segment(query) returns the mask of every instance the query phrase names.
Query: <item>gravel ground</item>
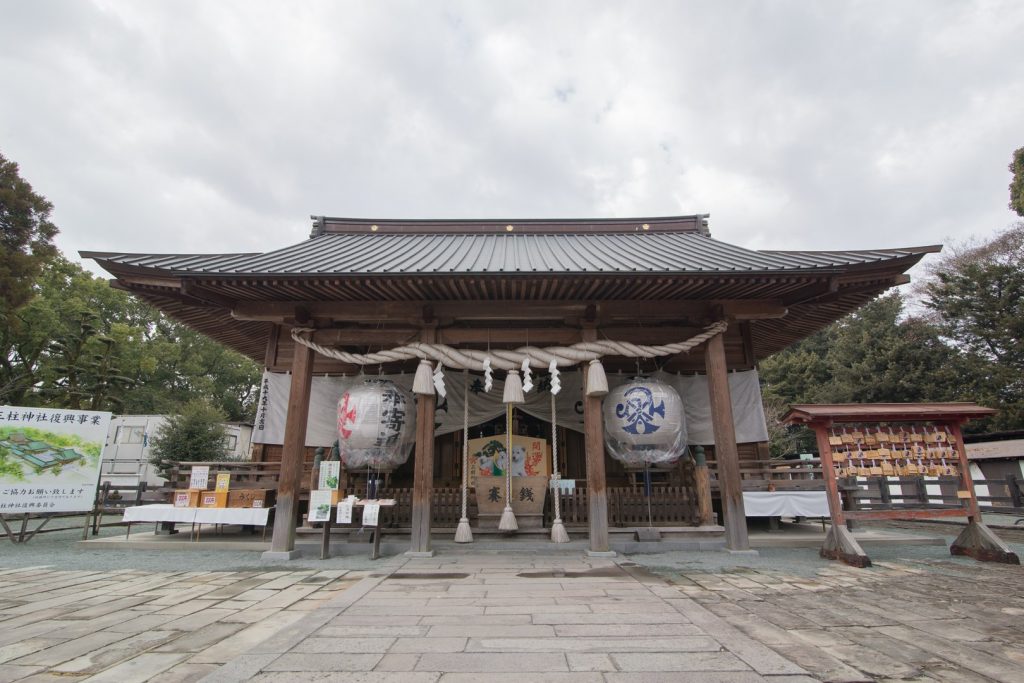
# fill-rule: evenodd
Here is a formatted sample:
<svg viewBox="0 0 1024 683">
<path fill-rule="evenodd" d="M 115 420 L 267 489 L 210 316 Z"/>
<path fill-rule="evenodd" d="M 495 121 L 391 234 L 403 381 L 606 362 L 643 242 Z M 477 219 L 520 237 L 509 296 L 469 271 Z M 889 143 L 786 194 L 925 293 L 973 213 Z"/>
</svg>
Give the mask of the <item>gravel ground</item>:
<svg viewBox="0 0 1024 683">
<path fill-rule="evenodd" d="M 153 550 L 133 548 L 89 548 L 80 544 L 84 518 L 65 518 L 52 521 L 53 526 L 71 526 L 75 528 L 36 535 L 27 543 L 14 544 L 5 538 L 0 538 L 0 567 L 11 568 L 46 565 L 71 570 L 102 570 L 133 569 L 157 571 L 191 570 L 196 571 L 241 571 L 257 569 L 316 569 L 320 570 L 337 569 L 361 570 L 379 568 L 404 558 L 383 558 L 373 563 L 366 555 L 333 557 L 323 561 L 313 557 L 287 561 L 266 562 L 261 559 L 261 551 L 231 550 L 183 550 L 165 549 Z M 124 537 L 125 527 L 101 527 L 99 537 Z M 319 545 L 309 547 L 309 553 L 319 552 Z"/>
<path fill-rule="evenodd" d="M 48 565 L 63 569 L 86 570 L 136 569 L 158 571 L 190 570 L 207 571 L 240 571 L 256 569 L 339 569 L 362 570 L 386 567 L 404 561 L 404 556 L 392 556 L 371 562 L 365 554 L 332 557 L 327 560 L 317 559 L 318 545 L 302 545 L 310 556 L 287 562 L 261 560 L 261 551 L 231 550 L 192 550 L 121 548 L 88 548 L 79 544 L 84 519 L 67 518 L 53 521 L 54 526 L 73 526 L 68 530 L 39 534 L 27 543 L 14 544 L 0 537 L 0 567 L 7 568 Z M 740 568 L 767 569 L 786 572 L 798 576 L 814 576 L 816 571 L 829 565 L 829 561 L 821 559 L 814 548 L 773 548 L 760 549 L 757 555 L 733 554 L 722 552 L 675 552 L 630 555 L 628 559 L 660 573 L 671 574 L 682 572 L 726 572 Z M 974 559 L 952 557 L 947 550 L 954 537 L 946 535 L 946 546 L 869 545 L 865 548 L 871 558 L 878 561 L 921 560 L 947 560 L 968 564 L 974 563 Z M 100 530 L 100 537 L 123 536 L 125 527 L 105 527 Z M 1008 544 L 1019 556 L 1024 557 L 1024 543 L 1012 541 Z"/>
<path fill-rule="evenodd" d="M 795 576 L 812 577 L 821 569 L 826 568 L 835 562 L 820 558 L 815 548 L 767 548 L 759 550 L 757 556 L 712 552 L 697 553 L 675 552 L 654 554 L 632 555 L 628 559 L 657 573 L 668 576 L 692 572 L 723 573 L 745 568 L 784 572 Z M 930 545 L 868 545 L 864 549 L 874 562 L 886 562 L 939 560 L 968 565 L 977 564 L 972 558 L 951 556 L 948 549 L 955 537 L 946 537 L 946 546 Z M 1010 549 L 1020 557 L 1024 557 L 1024 543 L 1009 543 Z M 868 568 L 862 571 L 871 572 L 874 568 Z"/>
</svg>

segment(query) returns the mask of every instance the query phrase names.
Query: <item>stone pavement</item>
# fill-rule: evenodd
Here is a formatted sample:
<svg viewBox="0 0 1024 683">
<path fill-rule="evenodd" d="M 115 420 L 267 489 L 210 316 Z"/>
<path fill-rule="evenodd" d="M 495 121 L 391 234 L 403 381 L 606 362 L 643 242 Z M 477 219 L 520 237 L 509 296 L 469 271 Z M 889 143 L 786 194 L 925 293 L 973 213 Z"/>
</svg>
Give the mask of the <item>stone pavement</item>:
<svg viewBox="0 0 1024 683">
<path fill-rule="evenodd" d="M 609 560 L 569 555 L 508 556 L 467 554 L 454 557 L 409 560 L 394 573 L 370 577 L 282 633 L 260 644 L 260 654 L 238 657 L 209 677 L 208 681 L 296 681 L 315 680 L 440 682 L 500 681 L 730 681 L 741 683 L 770 680 L 779 682 L 813 681 L 802 669 L 750 637 L 658 577 Z"/>
<path fill-rule="evenodd" d="M 150 681 L 162 683 L 197 680 L 280 630 L 294 624 L 363 578 L 367 572 L 329 571 L 240 571 L 236 572 L 64 571 L 41 567 L 0 570 L 0 681 L 109 681 L 119 683 Z"/>
<path fill-rule="evenodd" d="M 698 572 L 662 567 L 655 569 L 676 588 L 747 635 L 759 641 L 824 681 L 1001 681 L 1015 683 L 1024 682 L 1024 567 L 937 556 L 928 559 L 876 562 L 872 569 L 855 569 L 834 561 L 816 570 L 814 577 L 792 575 L 782 571 L 735 568 L 728 571 Z"/>
<path fill-rule="evenodd" d="M 1024 681 L 1024 569 L 936 556 L 881 563 L 862 571 L 836 563 L 810 563 L 811 570 L 735 567 L 696 570 L 701 561 L 690 554 L 609 559 L 583 557 L 576 553 L 484 553 L 468 551 L 429 559 L 385 558 L 373 572 L 303 570 L 188 572 L 78 572 L 36 568 L 0 570 L 0 681 L 97 681 L 136 682 L 337 680 L 342 681 L 751 681 Z"/>
</svg>

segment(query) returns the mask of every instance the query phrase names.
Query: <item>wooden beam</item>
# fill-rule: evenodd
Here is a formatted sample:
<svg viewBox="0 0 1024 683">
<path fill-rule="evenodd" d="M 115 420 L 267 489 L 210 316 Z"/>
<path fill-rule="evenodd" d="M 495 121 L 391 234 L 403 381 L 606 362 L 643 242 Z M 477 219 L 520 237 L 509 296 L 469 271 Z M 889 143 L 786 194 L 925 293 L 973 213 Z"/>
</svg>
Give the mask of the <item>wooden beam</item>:
<svg viewBox="0 0 1024 683">
<path fill-rule="evenodd" d="M 417 555 L 432 555 L 431 542 L 431 507 L 434 466 L 434 425 L 436 402 L 436 395 L 416 395 L 416 436 L 414 470 L 414 480 L 412 498 L 411 542 L 410 553 Z M 421 340 L 428 343 L 433 342 L 436 337 L 436 331 L 432 328 L 425 328 L 421 334 Z"/>
<path fill-rule="evenodd" d="M 756 358 L 753 345 L 753 338 L 749 321 L 739 322 L 739 330 L 743 345 L 744 365 L 751 368 L 756 364 Z"/>
<path fill-rule="evenodd" d="M 595 302 L 583 301 L 484 301 L 478 300 L 429 302 L 401 301 L 240 301 L 231 308 L 233 317 L 242 320 L 281 322 L 293 317 L 297 308 L 305 309 L 312 318 L 375 322 L 383 321 L 420 323 L 426 320 L 475 320 L 484 321 L 514 320 L 563 321 L 568 318 L 584 319 L 590 309 L 598 325 L 618 321 L 654 320 L 677 321 L 688 319 L 698 322 L 707 320 L 712 306 L 719 306 L 724 313 L 736 319 L 755 319 L 778 318 L 786 315 L 787 309 L 780 299 L 760 300 L 719 300 L 713 301 L 653 300 L 632 300 Z M 430 319 L 425 316 L 425 309 L 429 309 Z"/>
<path fill-rule="evenodd" d="M 130 286 L 154 287 L 176 289 L 181 289 L 182 283 L 181 278 L 175 277 L 163 277 L 148 275 L 140 275 L 120 274 L 117 279 L 124 285 Z"/>
<path fill-rule="evenodd" d="M 747 320 L 776 319 L 785 317 L 788 312 L 787 307 L 779 300 L 755 300 L 711 301 L 711 305 L 720 305 L 725 315 L 735 320 Z"/>
<path fill-rule="evenodd" d="M 715 447 L 715 452 L 723 512 L 727 548 L 731 550 L 749 550 L 749 545 L 739 468 L 738 455 L 730 394 L 723 336 L 719 334 L 708 340 L 705 359 Z"/>
<path fill-rule="evenodd" d="M 269 369 L 274 368 L 277 364 L 278 343 L 281 332 L 281 325 L 274 324 L 268 337 L 268 341 L 265 356 L 264 366 Z"/>
<path fill-rule="evenodd" d="M 211 291 L 206 288 L 191 281 L 183 279 L 181 282 L 181 291 L 184 296 L 199 303 L 230 309 L 236 304 L 236 300 L 225 296 L 219 293 Z"/>
<path fill-rule="evenodd" d="M 283 443 L 282 458 L 276 498 L 275 520 L 270 553 L 271 558 L 292 559 L 295 555 L 295 535 L 297 522 L 298 502 L 305 452 L 305 441 L 312 381 L 313 351 L 306 346 L 298 346 L 293 356 L 291 382 Z"/>
<path fill-rule="evenodd" d="M 412 327 L 394 328 L 369 328 L 361 327 L 356 328 L 322 329 L 315 332 L 312 339 L 317 343 L 323 345 L 376 345 L 399 346 L 411 340 L 417 340 L 421 329 Z"/>
<path fill-rule="evenodd" d="M 608 527 L 608 502 L 607 498 L 603 428 L 602 397 L 587 397 L 587 373 L 584 369 L 583 393 L 584 423 L 584 434 L 589 515 L 589 552 L 594 553 L 610 553 Z M 582 331 L 583 341 L 594 341 L 598 338 L 596 329 L 585 327 Z"/>
</svg>

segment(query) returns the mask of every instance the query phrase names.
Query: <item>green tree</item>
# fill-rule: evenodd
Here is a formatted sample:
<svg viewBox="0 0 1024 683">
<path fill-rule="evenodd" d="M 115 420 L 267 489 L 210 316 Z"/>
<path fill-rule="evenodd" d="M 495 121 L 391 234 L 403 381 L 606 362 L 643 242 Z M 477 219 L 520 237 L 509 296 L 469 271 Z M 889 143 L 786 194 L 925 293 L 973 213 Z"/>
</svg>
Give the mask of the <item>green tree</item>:
<svg viewBox="0 0 1024 683">
<path fill-rule="evenodd" d="M 30 184 L 20 177 L 18 165 L 0 154 L 0 324 L 9 325 L 12 312 L 27 303 L 32 295 L 32 286 L 44 264 L 54 257 L 57 253 L 52 241 L 58 230 L 50 220 L 52 204 L 34 192 Z"/>
<path fill-rule="evenodd" d="M 999 429 L 1024 429 L 1024 270 L 1024 223 L 1020 223 L 999 233 L 989 241 L 956 248 L 934 267 L 925 288 L 924 305 L 933 312 L 935 320 L 949 344 L 960 350 L 969 366 L 971 385 L 980 400 L 1001 409 L 988 427 Z"/>
<path fill-rule="evenodd" d="M 1018 215 L 1024 217 L 1024 146 L 1014 151 L 1009 168 L 1012 174 L 1012 179 L 1009 187 L 1010 195 L 1010 199 L 1009 208 Z"/>
<path fill-rule="evenodd" d="M 128 382 L 112 378 L 125 376 L 120 371 L 121 356 L 134 339 L 125 330 L 135 330 L 137 336 L 152 314 L 150 310 L 58 255 L 45 266 L 34 288 L 34 298 L 12 314 L 15 324 L 0 327 L 0 401 L 23 405 L 45 405 L 102 409 L 117 408 L 116 402 Z"/>
<path fill-rule="evenodd" d="M 155 465 L 162 476 L 166 477 L 169 470 L 179 462 L 188 461 L 214 461 L 226 459 L 225 439 L 227 435 L 223 423 L 226 415 L 208 402 L 201 400 L 194 400 L 184 405 L 178 413 L 170 415 L 164 425 L 158 429 L 153 439 L 150 462 Z"/>
<path fill-rule="evenodd" d="M 977 382 L 972 374 L 973 368 L 958 350 L 944 342 L 938 327 L 924 318 L 904 315 L 904 300 L 897 291 L 878 298 L 818 333 L 763 361 L 759 365 L 766 415 L 771 423 L 785 412 L 785 406 L 794 403 L 873 402 L 907 402 L 969 400 L 977 397 Z M 786 428 L 774 423 L 770 432 L 772 455 L 816 450 L 813 437 L 807 429 Z"/>
<path fill-rule="evenodd" d="M 936 327 L 920 317 L 903 317 L 903 298 L 897 291 L 878 298 L 835 324 L 829 331 L 830 341 L 826 361 L 830 369 L 831 381 L 823 388 L 830 402 L 910 402 L 939 401 L 968 398 L 962 388 L 967 378 L 958 353 L 944 343 Z"/>
<path fill-rule="evenodd" d="M 111 288 L 106 282 L 59 255 L 44 267 L 34 289 L 34 298 L 14 313 L 18 325 L 0 325 L 0 402 L 21 405 L 43 405 L 113 410 L 120 413 L 170 414 L 193 398 L 205 398 L 221 409 L 233 421 L 253 420 L 261 368 L 253 361 L 169 319 L 127 293 Z"/>
</svg>

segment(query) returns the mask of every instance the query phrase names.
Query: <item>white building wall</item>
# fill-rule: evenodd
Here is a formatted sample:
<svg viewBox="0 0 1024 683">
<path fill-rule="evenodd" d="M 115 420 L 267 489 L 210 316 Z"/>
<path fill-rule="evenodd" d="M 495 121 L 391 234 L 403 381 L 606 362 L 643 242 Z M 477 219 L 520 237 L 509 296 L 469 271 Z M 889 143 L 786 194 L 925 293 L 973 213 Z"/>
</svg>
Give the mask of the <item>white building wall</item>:
<svg viewBox="0 0 1024 683">
<path fill-rule="evenodd" d="M 101 466 L 100 482 L 108 481 L 116 485 L 136 485 L 144 480 L 150 488 L 162 486 L 167 482 L 158 475 L 156 468 L 149 463 L 153 438 L 166 421 L 166 415 L 127 415 L 116 416 L 111 420 Z M 251 455 L 252 426 L 244 423 L 224 423 L 227 434 L 226 450 L 230 459 L 249 460 Z"/>
</svg>

